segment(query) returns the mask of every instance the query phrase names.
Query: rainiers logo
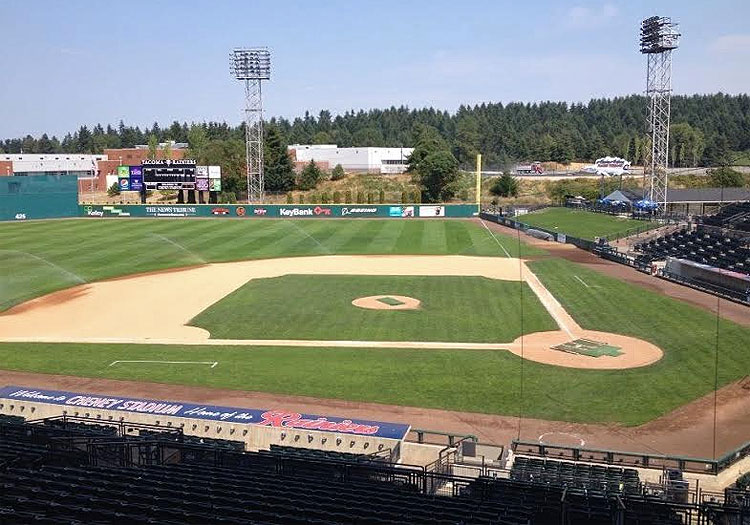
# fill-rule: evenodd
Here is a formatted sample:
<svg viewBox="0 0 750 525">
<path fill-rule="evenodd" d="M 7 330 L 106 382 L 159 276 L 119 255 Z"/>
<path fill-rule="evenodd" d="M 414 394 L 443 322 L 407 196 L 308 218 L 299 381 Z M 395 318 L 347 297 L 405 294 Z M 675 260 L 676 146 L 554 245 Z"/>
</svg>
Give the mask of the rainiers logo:
<svg viewBox="0 0 750 525">
<path fill-rule="evenodd" d="M 380 427 L 376 425 L 369 425 L 353 423 L 353 420 L 345 419 L 339 422 L 330 421 L 327 417 L 318 417 L 315 419 L 304 419 L 300 413 L 280 411 L 268 411 L 261 414 L 261 421 L 257 424 L 260 426 L 268 426 L 282 428 L 296 428 L 314 430 L 321 430 L 345 433 L 370 435 L 375 434 L 379 431 Z"/>
<path fill-rule="evenodd" d="M 342 207 L 341 212 L 342 216 L 353 215 L 362 215 L 377 214 L 378 209 L 374 207 Z"/>
<path fill-rule="evenodd" d="M 255 215 L 260 216 L 264 216 L 266 215 L 268 210 L 265 208 L 255 208 L 253 212 L 254 214 Z"/>
<path fill-rule="evenodd" d="M 246 210 L 244 207 L 240 206 L 238 207 L 237 207 L 235 211 L 237 216 L 245 216 L 246 214 Z"/>
</svg>

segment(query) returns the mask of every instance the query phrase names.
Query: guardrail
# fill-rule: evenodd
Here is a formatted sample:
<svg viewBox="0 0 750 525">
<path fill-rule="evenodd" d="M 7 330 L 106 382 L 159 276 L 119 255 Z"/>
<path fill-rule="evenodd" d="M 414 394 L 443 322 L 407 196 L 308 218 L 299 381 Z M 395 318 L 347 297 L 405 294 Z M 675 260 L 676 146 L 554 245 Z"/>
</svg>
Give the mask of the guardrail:
<svg viewBox="0 0 750 525">
<path fill-rule="evenodd" d="M 676 456 L 656 454 L 619 451 L 604 449 L 552 445 L 532 441 L 512 440 L 511 449 L 517 454 L 524 454 L 562 460 L 578 461 L 639 468 L 666 469 L 675 468 L 685 472 L 716 475 L 722 471 L 750 454 L 750 442 L 747 442 L 717 459 L 697 458 L 686 456 Z"/>
</svg>

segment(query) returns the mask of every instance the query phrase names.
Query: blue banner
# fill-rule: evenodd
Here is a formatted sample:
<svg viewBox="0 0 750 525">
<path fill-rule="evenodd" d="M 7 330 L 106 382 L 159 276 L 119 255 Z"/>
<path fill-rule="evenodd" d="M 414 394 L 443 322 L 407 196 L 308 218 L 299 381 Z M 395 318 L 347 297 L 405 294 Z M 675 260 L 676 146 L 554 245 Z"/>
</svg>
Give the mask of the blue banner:
<svg viewBox="0 0 750 525">
<path fill-rule="evenodd" d="M 263 410 L 216 406 L 188 403 L 124 397 L 27 388 L 15 386 L 0 387 L 0 398 L 19 400 L 78 408 L 90 408 L 112 410 L 128 413 L 162 415 L 187 418 L 193 418 L 290 429 L 310 430 L 394 439 L 403 439 L 409 431 L 410 425 L 303 414 L 283 409 Z"/>
</svg>

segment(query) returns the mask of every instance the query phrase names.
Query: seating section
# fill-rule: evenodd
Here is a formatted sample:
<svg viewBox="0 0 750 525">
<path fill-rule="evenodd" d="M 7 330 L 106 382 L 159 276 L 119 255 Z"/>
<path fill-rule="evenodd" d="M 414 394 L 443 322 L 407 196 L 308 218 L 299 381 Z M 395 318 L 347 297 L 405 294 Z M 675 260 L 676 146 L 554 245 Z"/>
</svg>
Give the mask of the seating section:
<svg viewBox="0 0 750 525">
<path fill-rule="evenodd" d="M 52 523 L 85 524 L 121 523 L 138 524 L 226 523 L 283 524 L 359 524 L 386 525 L 415 523 L 448 524 L 550 525 L 569 522 L 584 525 L 607 525 L 614 523 L 645 525 L 688 524 L 678 507 L 664 499 L 649 499 L 641 492 L 637 474 L 630 470 L 574 464 L 570 462 L 517 458 L 510 479 L 480 477 L 473 479 L 428 472 L 420 468 L 392 464 L 379 457 L 278 446 L 259 452 L 238 451 L 232 441 L 184 439 L 153 429 L 139 429 L 138 435 L 130 435 L 125 424 L 118 428 L 124 435 L 113 435 L 110 426 L 79 421 L 26 423 L 19 419 L 0 418 L 0 524 Z M 435 489 L 452 495 L 433 495 Z"/>
<path fill-rule="evenodd" d="M 367 463 L 375 461 L 383 461 L 385 458 L 368 455 L 356 454 L 334 451 L 329 451 L 287 446 L 271 445 L 268 453 L 284 457 L 307 459 L 323 459 L 345 461 L 355 463 Z"/>
<path fill-rule="evenodd" d="M 184 443 L 211 446 L 217 448 L 229 450 L 241 451 L 245 450 L 245 446 L 244 442 L 240 441 L 229 440 L 203 437 L 154 431 L 145 429 L 139 429 L 139 437 L 144 438 L 157 439 L 178 440 Z"/>
<path fill-rule="evenodd" d="M 750 232 L 750 201 L 743 203 L 735 203 L 727 205 L 721 208 L 717 214 L 703 217 L 700 220 L 702 224 L 736 230 Z"/>
<path fill-rule="evenodd" d="M 716 267 L 743 273 L 750 274 L 750 250 L 746 242 L 719 234 L 701 230 L 693 231 L 682 230 L 647 242 L 635 245 L 635 250 L 640 253 L 636 258 L 636 265 L 647 265 L 654 261 L 664 260 L 668 257 L 681 258 Z"/>
<path fill-rule="evenodd" d="M 633 469 L 574 463 L 544 459 L 520 457 L 516 457 L 511 472 L 511 479 L 565 487 L 585 489 L 602 493 L 618 493 L 637 494 L 641 493 L 641 485 L 637 471 Z"/>
</svg>

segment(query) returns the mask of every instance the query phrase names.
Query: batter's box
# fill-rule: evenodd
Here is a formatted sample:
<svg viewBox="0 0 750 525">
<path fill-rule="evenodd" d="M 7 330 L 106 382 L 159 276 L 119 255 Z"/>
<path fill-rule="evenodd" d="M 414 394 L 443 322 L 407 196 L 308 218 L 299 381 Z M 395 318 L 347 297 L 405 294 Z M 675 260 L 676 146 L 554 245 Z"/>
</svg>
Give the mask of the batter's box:
<svg viewBox="0 0 750 525">
<path fill-rule="evenodd" d="M 558 345 L 552 347 L 553 349 L 571 353 L 593 357 L 608 356 L 617 357 L 623 353 L 620 348 L 609 344 L 586 339 L 578 339 Z"/>
</svg>

